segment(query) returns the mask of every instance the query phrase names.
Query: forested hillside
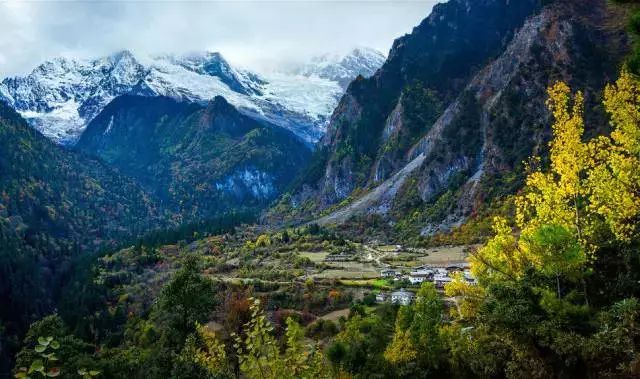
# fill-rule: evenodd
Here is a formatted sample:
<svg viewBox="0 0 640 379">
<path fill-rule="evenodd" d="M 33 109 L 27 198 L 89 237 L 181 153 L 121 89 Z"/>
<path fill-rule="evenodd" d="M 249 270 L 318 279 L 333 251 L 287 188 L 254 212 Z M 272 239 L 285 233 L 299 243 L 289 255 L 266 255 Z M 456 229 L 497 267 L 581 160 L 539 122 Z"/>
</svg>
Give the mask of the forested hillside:
<svg viewBox="0 0 640 379">
<path fill-rule="evenodd" d="M 53 310 L 60 298 L 61 288 L 68 284 L 70 275 L 79 270 L 78 261 L 91 260 L 95 252 L 118 247 L 144 235 L 145 241 L 168 242 L 223 230 L 237 223 L 251 220 L 254 213 L 274 198 L 303 165 L 310 153 L 307 146 L 291 133 L 276 126 L 263 124 L 240 114 L 221 97 L 215 98 L 207 107 L 166 98 L 123 96 L 115 100 L 89 126 L 78 146 L 78 151 L 69 151 L 54 144 L 32 128 L 6 104 L 0 104 L 0 194 L 0 236 L 2 240 L 0 260 L 0 299 L 3 305 L 0 315 L 3 329 L 2 364 L 20 342 L 15 340 L 33 320 Z"/>
<path fill-rule="evenodd" d="M 386 63 L 374 78 L 354 82 L 338 107 L 312 167 L 268 217 L 278 220 L 319 219 L 324 222 L 344 223 L 353 217 L 358 224 L 373 219 L 395 223 L 389 232 L 392 236 L 427 241 L 434 235 L 454 229 L 470 219 L 476 219 L 496 203 L 501 203 L 522 185 L 525 175 L 524 163 L 533 153 L 547 158 L 546 145 L 551 135 L 550 115 L 544 104 L 546 87 L 559 79 L 584 90 L 587 104 L 585 117 L 593 121 L 586 133 L 594 136 L 606 130 L 601 104 L 604 85 L 616 77 L 620 65 L 629 50 L 629 42 L 619 11 L 608 6 L 604 0 L 574 1 L 554 1 L 542 6 L 535 1 L 511 2 L 490 0 L 478 2 L 454 1 L 439 5 L 430 16 L 409 35 L 397 40 Z"/>
<path fill-rule="evenodd" d="M 89 125 L 76 146 L 79 150 L 96 157 L 135 180 L 186 221 L 206 219 L 233 210 L 238 211 L 263 207 L 274 199 L 308 161 L 310 152 L 306 145 L 290 132 L 274 125 L 259 122 L 240 113 L 222 97 L 216 97 L 205 107 L 195 104 L 162 97 L 121 96 L 108 105 Z"/>
<path fill-rule="evenodd" d="M 118 246 L 121 241 L 144 231 L 174 225 L 171 217 L 161 209 L 155 199 L 130 179 L 116 173 L 97 161 L 65 151 L 34 130 L 11 108 L 0 101 L 0 220 L 0 319 L 4 333 L 8 336 L 25 327 L 36 317 L 53 309 L 53 297 L 60 287 L 62 277 L 68 273 L 73 256 L 102 248 Z M 3 341 L 2 346 L 3 352 L 17 341 Z"/>
</svg>

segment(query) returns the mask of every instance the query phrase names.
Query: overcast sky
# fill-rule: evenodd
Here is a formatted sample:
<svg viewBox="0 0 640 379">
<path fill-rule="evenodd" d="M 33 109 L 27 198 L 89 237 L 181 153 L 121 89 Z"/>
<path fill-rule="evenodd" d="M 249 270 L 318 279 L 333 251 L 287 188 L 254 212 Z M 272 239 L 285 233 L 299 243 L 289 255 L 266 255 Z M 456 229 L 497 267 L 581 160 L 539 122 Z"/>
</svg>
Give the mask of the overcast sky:
<svg viewBox="0 0 640 379">
<path fill-rule="evenodd" d="M 300 60 L 325 52 L 343 52 L 355 46 L 369 46 L 387 53 L 394 39 L 408 32 L 429 14 L 437 0 L 355 1 L 242 1 L 189 2 L 169 1 L 21 2 L 0 0 L 0 77 L 27 73 L 44 60 L 58 56 L 67 56 L 87 58 L 102 56 L 121 49 L 129 49 L 138 54 L 175 53 L 204 50 L 219 51 L 234 64 L 255 69 L 267 69 L 292 60 Z"/>
</svg>

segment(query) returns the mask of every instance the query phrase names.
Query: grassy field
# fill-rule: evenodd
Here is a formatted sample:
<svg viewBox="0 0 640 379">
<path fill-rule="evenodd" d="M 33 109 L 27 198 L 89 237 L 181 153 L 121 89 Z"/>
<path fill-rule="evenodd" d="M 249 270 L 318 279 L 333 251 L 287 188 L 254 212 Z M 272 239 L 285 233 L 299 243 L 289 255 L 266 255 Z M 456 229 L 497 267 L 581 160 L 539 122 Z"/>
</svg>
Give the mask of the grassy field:
<svg viewBox="0 0 640 379">
<path fill-rule="evenodd" d="M 319 273 L 313 274 L 313 277 L 329 279 L 367 279 L 378 278 L 380 274 L 379 268 L 370 263 L 352 262 L 337 262 L 328 264 L 328 269 Z"/>
<path fill-rule="evenodd" d="M 312 262 L 317 263 L 323 262 L 324 260 L 329 254 L 328 252 L 301 252 L 298 254 L 302 257 L 309 258 Z"/>
<path fill-rule="evenodd" d="M 384 279 L 374 279 L 356 280 L 344 279 L 340 280 L 340 284 L 345 286 L 360 287 L 364 287 L 384 290 L 388 290 L 392 288 L 388 281 Z"/>
<path fill-rule="evenodd" d="M 375 271 L 361 271 L 351 270 L 333 269 L 329 269 L 318 273 L 312 274 L 311 273 L 311 277 L 321 279 L 373 279 L 379 277 L 379 272 Z"/>
<path fill-rule="evenodd" d="M 392 287 L 393 285 L 380 278 L 380 270 L 389 265 L 397 269 L 408 272 L 414 267 L 426 264 L 433 265 L 442 265 L 463 262 L 467 259 L 467 251 L 468 247 L 460 246 L 453 247 L 449 246 L 427 249 L 407 249 L 397 253 L 393 252 L 381 253 L 377 250 L 363 246 L 363 250 L 353 254 L 362 261 L 334 262 L 326 262 L 325 258 L 331 253 L 327 250 L 315 252 L 310 249 L 305 249 L 297 253 L 301 257 L 307 258 L 313 262 L 320 265 L 306 270 L 304 274 L 316 279 L 341 280 L 344 286 L 374 289 L 387 289 Z M 274 275 L 280 275 L 278 271 L 282 268 L 284 273 L 288 274 L 294 270 L 302 271 L 291 266 L 286 266 L 287 263 L 282 263 L 279 256 L 267 256 L 256 262 L 261 268 L 265 268 L 267 274 L 273 274 L 266 269 L 271 268 L 276 271 Z M 214 278 L 234 283 L 246 283 L 252 279 L 243 271 L 241 276 L 235 269 L 227 272 L 211 273 Z M 271 283 L 291 282 L 295 279 L 290 275 L 282 274 L 282 278 L 275 276 L 263 276 L 263 281 Z M 236 257 L 227 262 L 240 266 L 240 260 Z M 390 245 L 381 248 L 391 251 L 394 246 Z M 382 265 L 377 262 L 382 257 Z M 294 272 L 293 276 L 302 275 Z M 255 278 L 261 278 L 257 274 Z"/>
<path fill-rule="evenodd" d="M 446 246 L 444 247 L 440 247 L 420 250 L 420 253 L 415 254 L 411 253 L 402 253 L 396 256 L 398 257 L 388 256 L 384 261 L 384 262 L 393 266 L 410 267 L 420 266 L 425 264 L 432 265 L 445 265 L 451 263 L 458 263 L 466 261 L 468 256 L 467 249 L 468 251 L 469 246 Z"/>
<path fill-rule="evenodd" d="M 378 251 L 385 252 L 394 252 L 398 251 L 398 249 L 397 245 L 381 245 L 383 246 L 379 246 L 376 248 Z"/>
<path fill-rule="evenodd" d="M 468 246 L 452 246 L 450 247 L 439 247 L 426 250 L 427 255 L 416 258 L 416 260 L 420 262 L 419 264 L 432 264 L 436 265 L 438 264 L 457 263 L 466 261 L 467 255 L 466 251 L 468 248 Z"/>
<path fill-rule="evenodd" d="M 347 308 L 331 312 L 325 315 L 320 317 L 321 319 L 328 320 L 336 322 L 341 318 L 339 317 L 343 317 L 347 318 L 351 309 Z"/>
</svg>

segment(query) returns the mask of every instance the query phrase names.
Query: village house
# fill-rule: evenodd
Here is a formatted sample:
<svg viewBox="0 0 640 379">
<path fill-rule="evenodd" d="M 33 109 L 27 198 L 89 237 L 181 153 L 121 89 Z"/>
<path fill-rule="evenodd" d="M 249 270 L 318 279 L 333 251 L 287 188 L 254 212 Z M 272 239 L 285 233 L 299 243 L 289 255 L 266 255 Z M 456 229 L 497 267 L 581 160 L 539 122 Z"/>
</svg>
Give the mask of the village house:
<svg viewBox="0 0 640 379">
<path fill-rule="evenodd" d="M 464 278 L 468 283 L 475 284 L 476 282 L 469 269 L 469 265 L 466 261 L 462 263 L 452 263 L 438 267 L 430 265 L 426 265 L 415 267 L 409 274 L 404 276 L 404 279 L 408 280 L 412 285 L 418 285 L 426 281 L 433 282 L 438 289 L 443 289 L 449 282 L 453 281 L 452 274 L 457 272 L 461 272 Z M 384 277 L 391 277 L 393 272 L 398 279 L 399 272 L 391 269 L 386 269 L 381 271 Z"/>
<path fill-rule="evenodd" d="M 422 268 L 417 268 L 409 273 L 411 274 L 409 275 L 420 276 L 424 276 L 433 275 L 434 271 L 432 268 L 428 268 L 420 267 Z"/>
<path fill-rule="evenodd" d="M 446 275 L 436 275 L 432 278 L 436 288 L 443 289 L 446 284 L 450 283 L 453 279 L 450 277 Z"/>
<path fill-rule="evenodd" d="M 393 269 L 385 269 L 381 270 L 381 277 L 386 278 L 395 278 L 399 273 L 399 272 Z"/>
<path fill-rule="evenodd" d="M 414 284 L 419 284 L 425 281 L 430 281 L 432 277 L 432 275 L 427 275 L 421 274 L 423 275 L 414 274 L 410 274 L 408 278 L 411 284 L 416 285 Z"/>
<path fill-rule="evenodd" d="M 378 292 L 380 293 L 376 294 L 376 302 L 381 303 L 383 303 L 387 301 L 388 299 L 388 294 L 384 292 Z"/>
<path fill-rule="evenodd" d="M 410 305 L 413 301 L 415 298 L 415 294 L 412 292 L 406 291 L 405 289 L 401 289 L 398 291 L 392 292 L 391 295 L 391 302 L 394 304 L 406 305 Z"/>
<path fill-rule="evenodd" d="M 434 276 L 448 276 L 449 271 L 445 268 L 439 267 L 438 268 L 434 268 Z"/>
<path fill-rule="evenodd" d="M 460 262 L 458 263 L 449 263 L 446 267 L 447 271 L 452 272 L 458 271 L 462 271 L 469 268 L 470 266 L 471 265 L 467 262 Z"/>
</svg>

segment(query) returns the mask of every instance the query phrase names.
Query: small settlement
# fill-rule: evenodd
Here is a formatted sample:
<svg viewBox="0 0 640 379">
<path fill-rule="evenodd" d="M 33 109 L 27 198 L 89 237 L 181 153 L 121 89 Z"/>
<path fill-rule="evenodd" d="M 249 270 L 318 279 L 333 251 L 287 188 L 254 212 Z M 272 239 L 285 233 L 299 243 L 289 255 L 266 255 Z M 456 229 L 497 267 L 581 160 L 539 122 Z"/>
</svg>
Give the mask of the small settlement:
<svg viewBox="0 0 640 379">
<path fill-rule="evenodd" d="M 464 279 L 470 283 L 475 284 L 476 282 L 469 269 L 469 265 L 466 261 L 461 263 L 450 263 L 444 266 L 425 265 L 413 268 L 408 274 L 399 269 L 389 267 L 381 270 L 380 274 L 381 278 L 392 279 L 395 281 L 408 281 L 410 285 L 417 286 L 426 281 L 433 282 L 437 289 L 443 289 L 446 284 L 452 281 L 452 274 L 458 272 L 462 272 Z M 376 301 L 380 303 L 389 302 L 394 304 L 407 305 L 411 304 L 415 299 L 415 293 L 402 288 L 398 291 L 390 292 L 381 292 L 377 294 Z"/>
<path fill-rule="evenodd" d="M 413 292 L 409 291 L 402 289 L 389 293 L 381 292 L 376 295 L 376 299 L 377 303 L 390 302 L 394 304 L 404 305 L 408 305 L 412 303 L 416 296 Z"/>
</svg>

